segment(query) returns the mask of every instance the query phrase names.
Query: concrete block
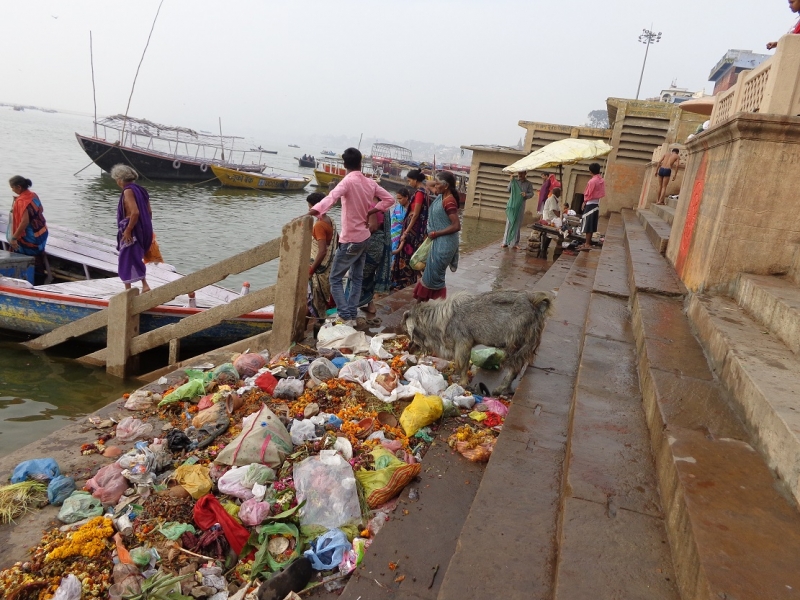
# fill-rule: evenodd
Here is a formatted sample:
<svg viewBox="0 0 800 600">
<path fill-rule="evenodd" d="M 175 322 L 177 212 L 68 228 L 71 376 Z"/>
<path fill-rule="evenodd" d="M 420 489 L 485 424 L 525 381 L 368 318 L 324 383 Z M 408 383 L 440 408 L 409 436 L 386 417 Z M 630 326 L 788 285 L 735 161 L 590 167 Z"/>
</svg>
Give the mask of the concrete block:
<svg viewBox="0 0 800 600">
<path fill-rule="evenodd" d="M 740 274 L 735 289 L 735 297 L 739 305 L 796 354 L 800 353 L 800 287 L 789 279 L 781 277 Z"/>
</svg>

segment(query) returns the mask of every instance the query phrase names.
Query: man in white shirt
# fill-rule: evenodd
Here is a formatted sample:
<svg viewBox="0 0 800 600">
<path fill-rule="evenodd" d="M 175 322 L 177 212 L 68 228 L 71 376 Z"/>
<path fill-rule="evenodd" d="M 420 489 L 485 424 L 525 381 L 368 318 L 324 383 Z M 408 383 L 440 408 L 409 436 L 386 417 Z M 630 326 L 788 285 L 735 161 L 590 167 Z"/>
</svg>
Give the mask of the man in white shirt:
<svg viewBox="0 0 800 600">
<path fill-rule="evenodd" d="M 543 219 L 551 224 L 557 217 L 561 216 L 560 207 L 561 188 L 556 188 L 551 190 L 550 194 L 545 203 L 543 209 Z"/>
</svg>

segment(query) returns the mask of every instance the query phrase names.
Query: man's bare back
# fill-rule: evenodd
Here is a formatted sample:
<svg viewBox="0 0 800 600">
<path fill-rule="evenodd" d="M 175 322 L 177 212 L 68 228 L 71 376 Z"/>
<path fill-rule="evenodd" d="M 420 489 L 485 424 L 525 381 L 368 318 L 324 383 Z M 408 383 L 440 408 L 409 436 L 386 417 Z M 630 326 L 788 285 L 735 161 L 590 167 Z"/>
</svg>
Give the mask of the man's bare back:
<svg viewBox="0 0 800 600">
<path fill-rule="evenodd" d="M 667 168 L 674 171 L 676 167 L 680 160 L 680 154 L 672 152 L 662 158 L 659 163 L 659 168 Z"/>
</svg>

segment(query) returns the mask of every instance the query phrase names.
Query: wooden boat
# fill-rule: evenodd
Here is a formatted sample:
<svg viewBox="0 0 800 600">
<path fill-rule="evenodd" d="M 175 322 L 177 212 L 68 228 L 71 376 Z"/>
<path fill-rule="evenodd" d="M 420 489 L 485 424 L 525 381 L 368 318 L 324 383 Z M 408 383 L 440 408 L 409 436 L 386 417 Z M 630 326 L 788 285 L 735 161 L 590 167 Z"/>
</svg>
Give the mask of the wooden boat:
<svg viewBox="0 0 800 600">
<path fill-rule="evenodd" d="M 210 167 L 214 165 L 223 166 L 249 172 L 262 172 L 266 166 L 260 163 L 260 156 L 262 151 L 258 151 L 258 162 L 245 163 L 250 152 L 233 150 L 234 144 L 243 138 L 232 136 L 217 136 L 196 132 L 187 128 L 161 125 L 144 119 L 116 115 L 95 122 L 94 136 L 75 135 L 82 148 L 95 164 L 107 172 L 116 164 L 128 164 L 148 179 L 182 181 L 207 181 L 215 179 Z M 234 154 L 240 157 L 239 163 L 233 160 Z"/>
<path fill-rule="evenodd" d="M 299 157 L 293 157 L 297 160 L 300 167 L 307 167 L 312 168 L 316 167 L 316 160 L 312 159 L 306 159 Z"/>
<path fill-rule="evenodd" d="M 108 298 L 124 290 L 124 286 L 119 279 L 103 279 L 28 287 L 24 281 L 0 277 L 0 328 L 34 336 L 41 335 L 108 307 Z M 267 308 L 244 315 L 184 338 L 181 343 L 200 345 L 225 344 L 246 338 L 271 329 L 274 308 Z M 199 307 L 201 303 L 211 304 L 208 296 L 197 291 L 198 308 L 188 307 L 188 297 L 179 298 L 144 313 L 140 316 L 140 332 L 144 333 L 200 312 L 209 307 Z M 99 330 L 78 339 L 82 342 L 105 345 L 105 330 Z M 152 286 L 155 281 L 148 268 L 148 281 Z M 239 295 L 229 291 L 232 299 Z"/>
<path fill-rule="evenodd" d="M 115 241 L 48 223 L 49 236 L 46 251 L 52 274 L 63 283 L 35 286 L 16 279 L 0 278 L 0 328 L 32 335 L 40 335 L 57 327 L 107 307 L 108 299 L 124 289 L 124 285 L 117 277 L 117 250 Z M 211 307 L 230 302 L 241 295 L 220 286 L 212 285 L 196 291 L 193 303 L 188 296 L 181 296 L 142 315 L 140 331 L 150 330 Z M 270 328 L 274 308 L 270 306 L 222 323 L 218 326 L 187 338 L 188 342 L 201 344 L 213 341 L 214 335 L 233 342 Z M 157 287 L 183 277 L 169 265 L 160 263 L 147 265 L 147 279 L 151 287 Z M 0 213 L 0 246 L 5 246 L 5 235 L 8 225 L 7 215 Z M 90 342 L 104 343 L 103 331 L 84 339 Z"/>
<path fill-rule="evenodd" d="M 304 189 L 311 181 L 311 177 L 286 177 L 276 173 L 268 174 L 254 174 L 218 166 L 211 166 L 212 170 L 214 174 L 224 186 L 259 190 L 284 191 L 295 191 Z"/>
<path fill-rule="evenodd" d="M 324 162 L 320 161 L 314 171 L 314 175 L 317 182 L 317 186 L 322 188 L 327 189 L 331 183 L 338 184 L 338 182 L 342 180 L 346 174 L 346 170 L 341 164 L 327 161 Z"/>
<path fill-rule="evenodd" d="M 324 150 L 320 152 L 321 155 L 331 157 L 335 157 L 336 155 L 336 153 L 331 151 L 325 150 Z"/>
<path fill-rule="evenodd" d="M 299 146 L 294 144 L 289 144 L 288 147 L 295 148 L 299 148 Z"/>
</svg>

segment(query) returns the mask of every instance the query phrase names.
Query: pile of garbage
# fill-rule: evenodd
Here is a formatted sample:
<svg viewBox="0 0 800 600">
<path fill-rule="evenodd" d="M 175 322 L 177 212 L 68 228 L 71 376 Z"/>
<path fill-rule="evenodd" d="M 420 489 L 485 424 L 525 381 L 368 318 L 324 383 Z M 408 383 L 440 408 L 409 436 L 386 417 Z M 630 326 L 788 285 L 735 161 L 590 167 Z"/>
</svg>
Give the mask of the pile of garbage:
<svg viewBox="0 0 800 600">
<path fill-rule="evenodd" d="M 33 500 L 6 518 L 10 520 L 46 502 L 61 507 L 57 517 L 64 525 L 46 533 L 27 561 L 0 572 L 0 586 L 10 598 L 73 600 L 94 597 L 133 600 L 148 598 L 183 598 L 283 600 L 302 590 L 323 585 L 328 592 L 345 587 L 346 579 L 363 560 L 365 552 L 396 506 L 400 492 L 420 474 L 421 463 L 444 418 L 456 419 L 457 428 L 447 443 L 472 462 L 487 462 L 509 409 L 507 400 L 476 395 L 449 381 L 453 369 L 448 361 L 409 354 L 407 337 L 389 334 L 370 337 L 344 325 L 326 325 L 319 333 L 316 349 L 295 344 L 291 351 L 271 358 L 267 352 L 234 355 L 228 363 L 197 365 L 171 386 L 162 378 L 161 393 L 141 389 L 125 397 L 124 408 L 133 413 L 117 420 L 91 420 L 96 427 L 109 430 L 79 450 L 84 454 L 98 454 L 111 459 L 80 488 L 50 459 L 27 460 L 16 467 L 9 486 L 0 487 L 0 505 L 25 485 Z M 496 367 L 501 357 L 495 349 L 484 349 L 473 355 L 473 363 Z"/>
</svg>

